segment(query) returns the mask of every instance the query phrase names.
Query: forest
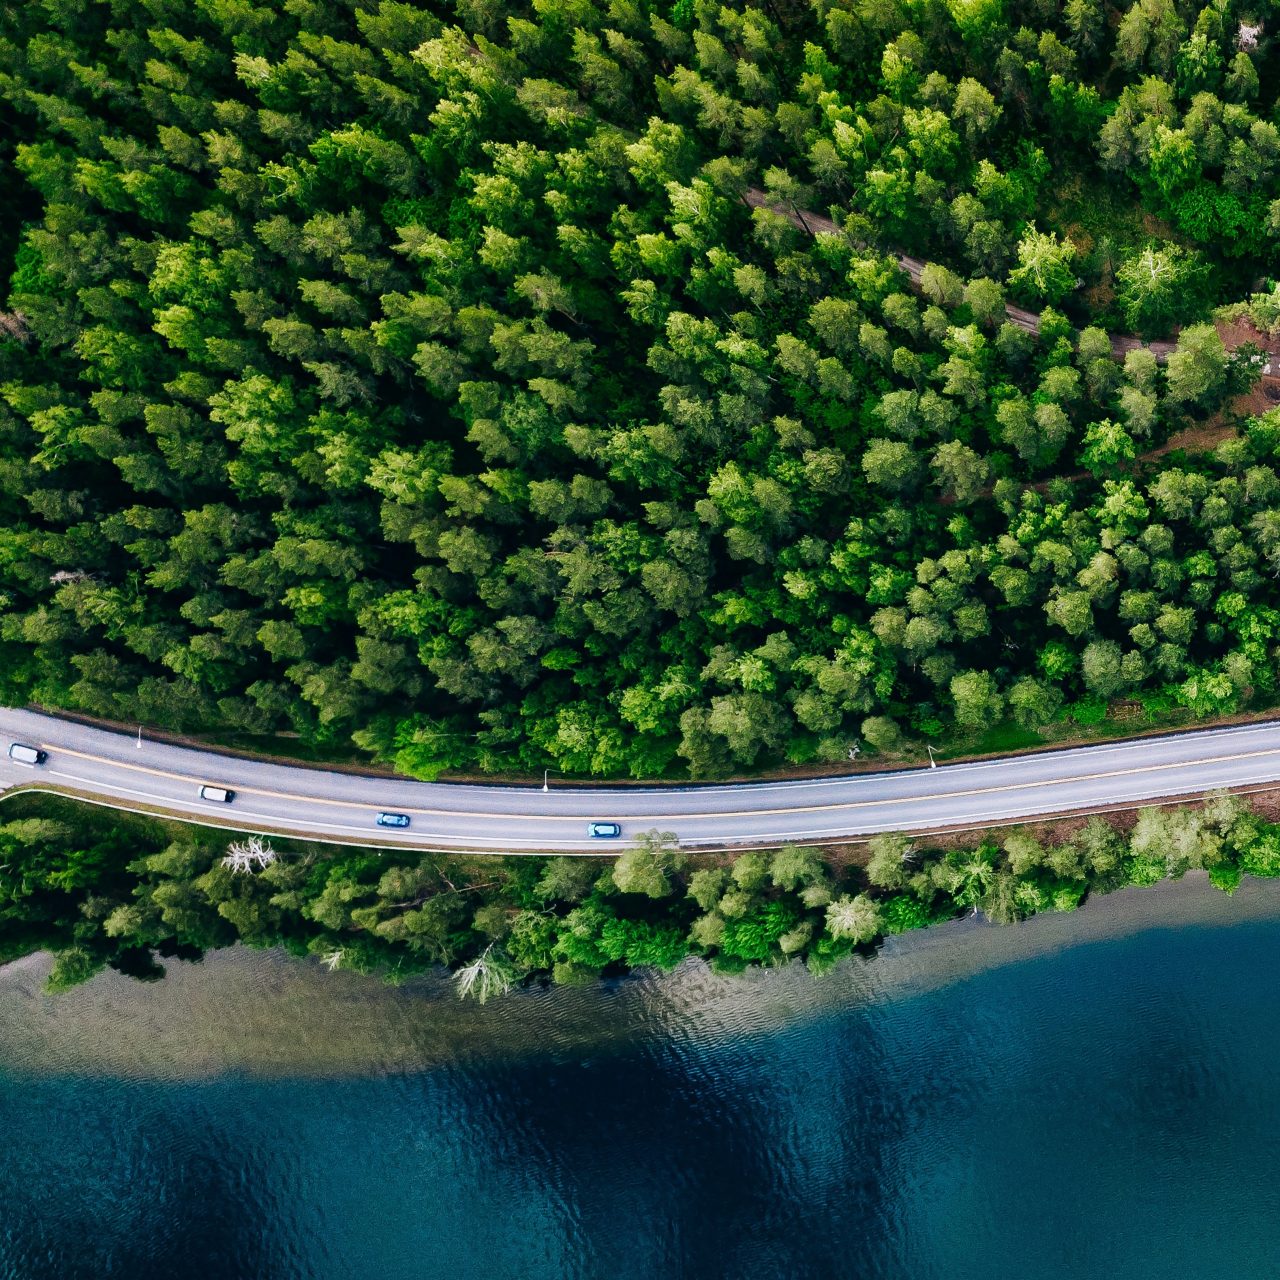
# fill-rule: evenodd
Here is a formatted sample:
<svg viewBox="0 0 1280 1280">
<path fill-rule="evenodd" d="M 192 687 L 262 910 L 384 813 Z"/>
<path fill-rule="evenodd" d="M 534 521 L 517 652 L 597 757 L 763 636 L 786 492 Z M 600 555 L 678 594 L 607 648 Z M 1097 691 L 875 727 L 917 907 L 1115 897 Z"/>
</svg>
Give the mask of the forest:
<svg viewBox="0 0 1280 1280">
<path fill-rule="evenodd" d="M 720 974 L 801 960 L 816 974 L 888 936 L 979 911 L 998 925 L 1079 906 L 1086 896 L 1205 870 L 1214 886 L 1232 894 L 1245 875 L 1280 877 L 1280 826 L 1235 796 L 1217 795 L 1198 808 L 1145 808 L 1131 824 L 1094 817 L 1051 832 L 1019 827 L 989 833 L 976 844 L 878 836 L 855 859 L 800 845 L 733 855 L 685 855 L 656 830 L 619 857 L 446 857 L 391 850 L 340 850 L 251 837 L 227 843 L 226 834 L 115 814 L 87 813 L 68 800 L 27 797 L 9 801 L 0 834 L 0 964 L 41 948 L 55 953 L 48 989 L 62 992 L 109 966 L 145 981 L 163 977 L 165 960 L 196 961 L 208 950 L 234 944 L 274 948 L 397 982 L 442 965 L 452 969 L 459 993 L 482 1001 L 528 981 L 578 984 L 640 968 L 669 970 L 689 956 L 703 957 Z"/>
<path fill-rule="evenodd" d="M 285 734 L 303 750 L 372 756 L 422 778 L 457 772 L 703 777 L 844 758 L 852 743 L 891 755 L 909 743 L 1104 721 L 1122 704 L 1146 716 L 1218 716 L 1275 702 L 1280 619 L 1280 411 L 1242 410 L 1280 317 L 1274 281 L 1280 230 L 1280 16 L 1272 3 L 1066 0 L 512 0 L 32 0 L 0 7 L 0 277 L 0 699 L 241 739 Z M 1234 306 L 1252 339 L 1224 341 L 1221 318 Z"/>
</svg>

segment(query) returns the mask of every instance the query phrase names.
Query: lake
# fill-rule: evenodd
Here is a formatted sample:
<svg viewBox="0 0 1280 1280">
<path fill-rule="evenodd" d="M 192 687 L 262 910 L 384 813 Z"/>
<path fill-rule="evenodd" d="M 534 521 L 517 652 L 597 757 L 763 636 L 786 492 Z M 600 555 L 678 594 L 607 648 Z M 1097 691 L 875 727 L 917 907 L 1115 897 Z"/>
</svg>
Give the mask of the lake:
<svg viewBox="0 0 1280 1280">
<path fill-rule="evenodd" d="M 891 942 L 878 958 L 848 962 L 818 981 L 799 968 L 718 979 L 701 965 L 582 989 L 526 990 L 479 1007 L 457 1001 L 444 979 L 398 987 L 273 954 L 230 949 L 145 986 L 109 973 L 60 998 L 39 994 L 48 959 L 35 956 L 0 971 L 0 1277 L 30 1280 L 222 1278 L 533 1280 L 705 1277 L 1001 1280 L 1005 1277 L 1236 1277 L 1280 1274 L 1280 983 L 1280 883 L 1249 882 L 1230 900 L 1197 876 L 1153 890 L 1127 890 L 1076 912 L 999 930 L 971 920 Z"/>
</svg>

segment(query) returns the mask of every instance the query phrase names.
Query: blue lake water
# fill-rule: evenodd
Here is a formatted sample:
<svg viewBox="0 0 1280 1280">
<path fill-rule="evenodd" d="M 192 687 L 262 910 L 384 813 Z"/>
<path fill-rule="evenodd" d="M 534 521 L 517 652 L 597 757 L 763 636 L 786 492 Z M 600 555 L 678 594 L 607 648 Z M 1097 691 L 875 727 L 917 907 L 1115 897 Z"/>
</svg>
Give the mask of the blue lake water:
<svg viewBox="0 0 1280 1280">
<path fill-rule="evenodd" d="M 1128 891 L 1078 912 L 1008 929 L 958 926 L 914 938 L 816 982 L 799 969 L 720 980 L 699 967 L 582 990 L 527 991 L 481 1008 L 460 1004 L 439 980 L 399 989 L 264 953 L 227 951 L 145 987 L 111 974 L 56 1000 L 38 994 L 46 963 L 36 958 L 0 971 L 0 1278 L 286 1278 L 797 1278 L 1252 1277 L 1280 1275 L 1280 983 L 1280 885 L 1247 883 L 1230 902 L 1199 879 L 1153 891 Z"/>
</svg>

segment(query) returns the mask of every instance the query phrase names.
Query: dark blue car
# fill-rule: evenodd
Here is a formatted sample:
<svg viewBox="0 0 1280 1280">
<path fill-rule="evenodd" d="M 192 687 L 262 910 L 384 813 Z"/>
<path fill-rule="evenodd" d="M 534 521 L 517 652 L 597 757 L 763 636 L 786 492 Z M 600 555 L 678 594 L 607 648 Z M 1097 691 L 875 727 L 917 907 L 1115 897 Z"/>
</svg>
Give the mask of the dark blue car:
<svg viewBox="0 0 1280 1280">
<path fill-rule="evenodd" d="M 377 815 L 376 822 L 380 827 L 399 828 L 409 828 L 411 819 L 408 815 L 397 813 L 381 812 Z"/>
</svg>

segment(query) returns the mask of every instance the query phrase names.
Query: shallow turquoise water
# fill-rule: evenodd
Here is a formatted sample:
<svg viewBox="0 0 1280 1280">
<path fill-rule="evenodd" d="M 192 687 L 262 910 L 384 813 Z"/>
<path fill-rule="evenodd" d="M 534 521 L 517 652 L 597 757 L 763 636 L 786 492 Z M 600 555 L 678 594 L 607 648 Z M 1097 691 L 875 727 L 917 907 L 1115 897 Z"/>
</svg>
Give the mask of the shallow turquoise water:
<svg viewBox="0 0 1280 1280">
<path fill-rule="evenodd" d="M 227 952 L 146 988 L 111 975 L 57 1001 L 39 996 L 39 961 L 0 972 L 0 1277 L 42 1278 L 399 1277 L 904 1277 L 1236 1277 L 1280 1274 L 1280 1080 L 1280 885 L 1248 885 L 1231 903 L 1199 882 L 1105 900 L 1076 915 L 1004 930 L 970 927 L 935 933 L 816 983 L 800 970 L 721 981 L 694 964 L 674 975 L 574 991 L 529 992 L 481 1009 L 456 1003 L 441 982 L 397 991 L 267 954 Z"/>
</svg>

